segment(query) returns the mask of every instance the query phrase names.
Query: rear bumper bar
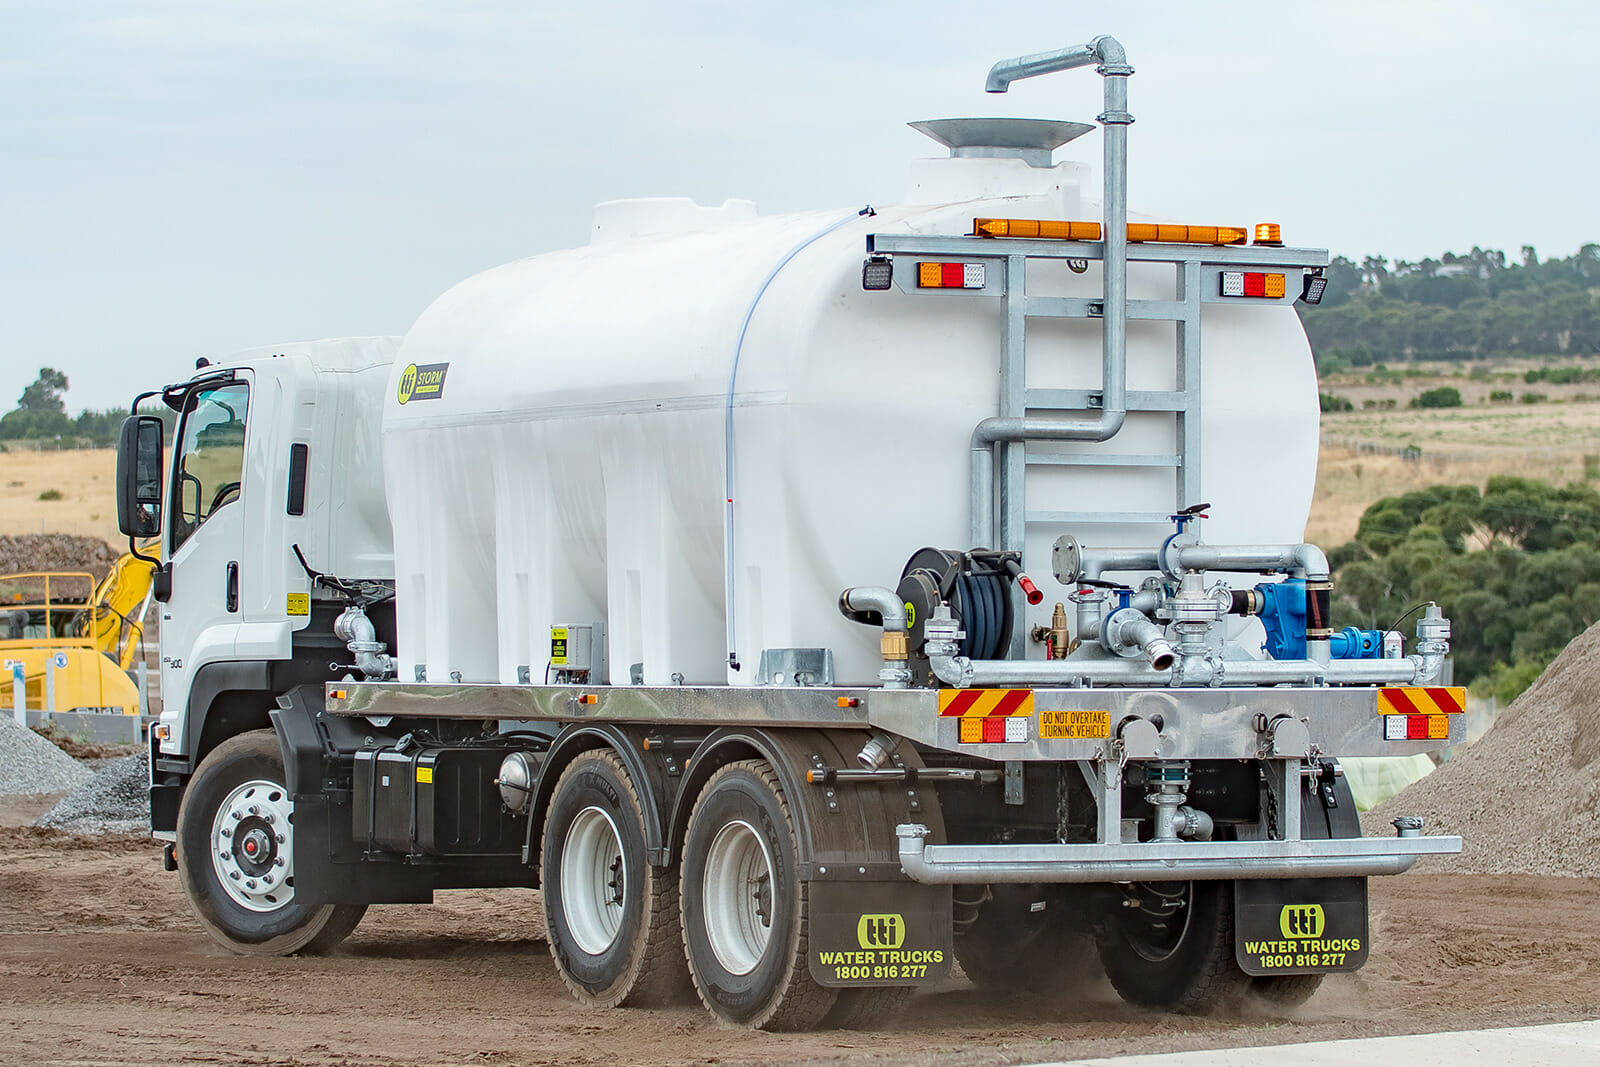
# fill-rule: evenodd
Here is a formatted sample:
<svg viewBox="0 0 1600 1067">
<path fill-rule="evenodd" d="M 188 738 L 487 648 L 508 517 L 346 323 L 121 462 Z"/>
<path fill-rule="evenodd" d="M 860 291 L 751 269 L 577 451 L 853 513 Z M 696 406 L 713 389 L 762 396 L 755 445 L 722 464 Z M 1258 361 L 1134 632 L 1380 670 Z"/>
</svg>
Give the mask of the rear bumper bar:
<svg viewBox="0 0 1600 1067">
<path fill-rule="evenodd" d="M 1284 841 L 1239 841 L 1109 844 L 928 845 L 929 829 L 919 824 L 901 824 L 896 828 L 901 868 L 915 881 L 928 884 L 1077 883 L 1258 879 L 1391 875 L 1406 872 L 1421 855 L 1460 853 L 1463 840 L 1458 836 L 1442 836 Z"/>
</svg>

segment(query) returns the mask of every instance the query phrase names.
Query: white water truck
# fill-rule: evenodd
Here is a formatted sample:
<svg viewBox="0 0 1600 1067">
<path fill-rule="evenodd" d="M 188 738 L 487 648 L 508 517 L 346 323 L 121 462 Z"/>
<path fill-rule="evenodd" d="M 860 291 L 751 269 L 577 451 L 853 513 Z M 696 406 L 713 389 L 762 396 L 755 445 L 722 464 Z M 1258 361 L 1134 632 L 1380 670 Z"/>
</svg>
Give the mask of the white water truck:
<svg viewBox="0 0 1600 1067">
<path fill-rule="evenodd" d="M 1429 605 L 1408 655 L 1398 633 L 1330 629 L 1327 558 L 1303 539 L 1317 459 L 1318 401 L 1310 350 L 1292 304 L 1320 299 L 1327 252 L 1282 246 L 1277 229 L 1131 221 L 1125 204 L 1128 60 L 1115 39 L 996 63 L 987 85 L 1088 65 L 1103 77 L 1104 202 L 1080 198 L 1082 167 L 1052 154 L 1093 126 L 1023 118 L 917 122 L 950 156 L 916 162 L 905 203 L 873 209 L 762 217 L 749 202 L 627 201 L 598 207 L 590 244 L 488 270 L 439 297 L 406 337 L 298 343 L 239 354 L 155 393 L 180 417 L 169 464 L 158 418 L 130 417 L 119 454 L 119 520 L 130 537 L 159 536 L 163 713 L 152 739 L 152 827 L 205 929 L 239 953 L 314 952 L 340 942 L 372 903 L 425 902 L 453 887 L 538 887 L 556 968 L 577 999 L 598 1006 L 662 1004 L 692 989 L 719 1020 L 770 1029 L 873 1025 L 958 964 L 978 985 L 1050 990 L 1094 953 L 1123 998 L 1165 1010 L 1200 1012 L 1248 994 L 1290 1004 L 1368 956 L 1367 880 L 1462 845 L 1398 819 L 1395 836 L 1364 838 L 1338 758 L 1432 752 L 1463 738 L 1462 691 L 1438 685 L 1450 624 Z"/>
</svg>

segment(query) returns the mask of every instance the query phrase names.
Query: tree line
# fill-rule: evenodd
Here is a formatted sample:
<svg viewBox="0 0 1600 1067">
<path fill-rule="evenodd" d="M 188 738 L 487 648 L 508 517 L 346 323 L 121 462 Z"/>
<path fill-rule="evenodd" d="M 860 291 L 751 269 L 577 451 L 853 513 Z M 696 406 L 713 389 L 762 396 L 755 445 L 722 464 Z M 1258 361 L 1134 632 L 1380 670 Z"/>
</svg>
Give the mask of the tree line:
<svg viewBox="0 0 1600 1067">
<path fill-rule="evenodd" d="M 1533 246 L 1523 246 L 1520 263 L 1500 252 L 1475 247 L 1465 255 L 1450 253 L 1414 262 L 1367 255 L 1359 262 L 1340 255 L 1327 270 L 1328 286 L 1320 305 L 1299 307 L 1321 371 L 1422 359 L 1464 360 L 1513 355 L 1600 355 L 1600 243 L 1586 243 L 1573 256 L 1541 260 Z"/>
<path fill-rule="evenodd" d="M 1490 479 L 1482 493 L 1474 486 L 1437 486 L 1377 501 L 1364 512 L 1355 539 L 1329 553 L 1337 572 L 1334 625 L 1387 629 L 1420 601 L 1436 600 L 1453 623 L 1452 648 L 1456 684 L 1471 684 L 1477 692 L 1509 700 L 1521 692 L 1570 641 L 1600 618 L 1600 493 L 1583 482 L 1559 488 L 1537 479 L 1503 476 Z"/>
<path fill-rule="evenodd" d="M 76 417 L 68 415 L 64 398 L 70 384 L 67 376 L 56 368 L 45 367 L 40 369 L 37 379 L 25 388 L 13 410 L 0 417 L 0 440 L 57 440 L 75 446 L 84 442 L 96 448 L 115 444 L 123 420 L 129 413 L 124 409 L 85 410 Z"/>
</svg>

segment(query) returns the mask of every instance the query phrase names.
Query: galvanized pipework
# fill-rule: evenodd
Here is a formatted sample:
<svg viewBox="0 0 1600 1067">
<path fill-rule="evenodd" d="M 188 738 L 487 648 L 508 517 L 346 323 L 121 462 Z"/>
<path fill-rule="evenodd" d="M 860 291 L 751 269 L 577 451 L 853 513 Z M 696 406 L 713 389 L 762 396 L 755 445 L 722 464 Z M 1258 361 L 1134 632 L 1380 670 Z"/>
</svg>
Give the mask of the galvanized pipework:
<svg viewBox="0 0 1600 1067">
<path fill-rule="evenodd" d="M 909 656 L 909 639 L 905 603 L 895 591 L 880 587 L 855 587 L 844 590 L 840 596 L 840 609 L 845 612 L 876 612 L 881 616 L 883 633 L 880 642 L 883 665 L 879 672 L 879 679 L 884 688 L 895 689 L 907 688 L 912 675 L 906 664 Z"/>
<path fill-rule="evenodd" d="M 391 677 L 395 670 L 394 658 L 387 654 L 387 644 L 377 639 L 375 627 L 361 606 L 353 605 L 344 610 L 335 620 L 333 628 L 336 637 L 346 642 L 347 647 L 355 656 L 355 665 L 369 680 L 382 681 Z"/>
<path fill-rule="evenodd" d="M 1071 420 L 996 417 L 981 421 L 970 439 L 972 544 L 976 546 L 994 542 L 993 506 L 994 444 L 1030 440 L 1059 441 L 1106 441 L 1120 432 L 1126 416 L 1127 227 L 1127 128 L 1134 120 L 1127 110 L 1127 80 L 1133 72 L 1120 43 L 1110 36 L 1098 36 L 1088 44 L 998 61 L 991 69 L 984 88 L 991 93 L 1006 93 L 1011 81 L 1098 63 L 1096 70 L 1103 76 L 1104 110 L 1097 118 L 1103 127 L 1104 177 L 1103 244 L 1104 301 L 1103 313 L 1102 400 L 1097 417 Z"/>
</svg>

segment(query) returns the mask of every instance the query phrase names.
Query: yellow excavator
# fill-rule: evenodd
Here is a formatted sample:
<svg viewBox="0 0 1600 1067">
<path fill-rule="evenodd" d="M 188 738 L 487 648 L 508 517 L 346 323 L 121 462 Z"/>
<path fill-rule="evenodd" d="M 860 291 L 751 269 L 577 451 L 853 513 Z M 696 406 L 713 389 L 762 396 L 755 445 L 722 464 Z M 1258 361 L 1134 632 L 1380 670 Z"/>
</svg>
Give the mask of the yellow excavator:
<svg viewBox="0 0 1600 1067">
<path fill-rule="evenodd" d="M 132 672 L 144 653 L 144 623 L 151 600 L 153 564 L 125 553 L 99 583 L 87 572 L 43 572 L 0 575 L 0 657 L 7 669 L 0 677 L 0 706 L 12 707 L 15 670 L 20 665 L 24 682 L 26 708 L 50 712 L 97 711 L 137 715 L 141 708 L 140 691 Z M 153 544 L 140 549 L 153 556 Z"/>
</svg>

